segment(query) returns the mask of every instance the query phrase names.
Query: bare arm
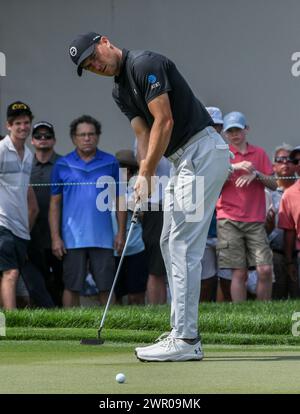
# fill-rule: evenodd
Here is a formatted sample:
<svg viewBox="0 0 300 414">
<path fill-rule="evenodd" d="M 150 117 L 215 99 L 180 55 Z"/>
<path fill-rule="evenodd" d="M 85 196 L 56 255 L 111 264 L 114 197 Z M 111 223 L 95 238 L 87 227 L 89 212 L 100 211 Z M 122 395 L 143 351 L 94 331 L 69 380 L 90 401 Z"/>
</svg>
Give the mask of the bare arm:
<svg viewBox="0 0 300 414">
<path fill-rule="evenodd" d="M 277 187 L 277 182 L 275 177 L 274 176 L 270 176 L 262 174 L 263 173 L 258 172 L 258 176 L 256 177 L 265 187 L 270 189 L 273 191 L 275 191 Z"/>
<path fill-rule="evenodd" d="M 30 187 L 29 186 L 27 195 L 28 205 L 29 222 L 29 226 L 30 232 L 32 229 L 39 212 L 39 209 L 37 201 L 36 196 L 32 187 Z"/>
<path fill-rule="evenodd" d="M 168 145 L 171 137 L 174 122 L 170 105 L 168 94 L 162 94 L 151 101 L 148 105 L 149 110 L 153 116 L 154 120 L 150 133 L 147 125 L 140 122 L 138 124 L 142 131 L 135 130 L 136 134 L 139 131 L 138 142 L 140 141 L 140 147 L 139 151 L 140 163 L 139 175 L 135 187 L 136 197 L 145 200 L 146 192 L 150 193 L 151 183 L 151 179 L 155 174 L 156 168 Z M 147 145 L 147 139 L 148 141 L 148 148 Z"/>
<path fill-rule="evenodd" d="M 154 118 L 154 122 L 150 132 L 149 143 L 146 158 L 141 162 L 139 175 L 147 175 L 149 171 L 152 175 L 153 174 L 169 143 L 173 128 L 174 123 L 168 93 L 159 96 L 151 101 L 148 105 L 150 111 Z"/>
<path fill-rule="evenodd" d="M 276 190 L 277 186 L 276 178 L 272 176 L 265 175 L 260 172 L 256 170 L 252 162 L 248 161 L 241 161 L 243 162 L 231 164 L 231 168 L 232 172 L 241 170 L 246 172 L 247 174 L 240 176 L 236 181 L 237 187 L 242 187 L 251 183 L 255 179 L 259 180 L 264 186 L 272 190 L 272 191 Z"/>
<path fill-rule="evenodd" d="M 139 117 L 135 117 L 131 122 L 131 125 L 134 131 L 135 135 L 137 139 L 137 160 L 140 165 L 141 161 L 146 159 L 148 148 L 150 136 L 150 130 L 143 118 Z"/>
<path fill-rule="evenodd" d="M 258 176 L 255 172 L 250 174 L 246 174 L 239 177 L 235 182 L 235 183 L 237 187 L 241 187 L 248 186 L 251 182 L 255 180 L 259 180 L 264 186 L 274 191 L 277 187 L 277 183 L 275 178 L 271 176 L 267 176 L 260 173 Z"/>
<path fill-rule="evenodd" d="M 61 207 L 62 195 L 61 194 L 57 195 L 52 195 L 50 200 L 49 217 L 49 223 L 52 242 L 52 249 L 53 253 L 58 259 L 62 259 L 63 255 L 66 254 L 66 250 L 64 246 L 63 240 L 61 239 L 60 232 L 60 227 Z"/>
</svg>

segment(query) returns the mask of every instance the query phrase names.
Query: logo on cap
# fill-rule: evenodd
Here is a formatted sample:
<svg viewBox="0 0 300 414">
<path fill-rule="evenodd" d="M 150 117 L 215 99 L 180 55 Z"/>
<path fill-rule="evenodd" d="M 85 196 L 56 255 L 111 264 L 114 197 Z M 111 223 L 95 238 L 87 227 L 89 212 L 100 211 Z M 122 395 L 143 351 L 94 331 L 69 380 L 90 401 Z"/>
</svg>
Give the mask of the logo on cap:
<svg viewBox="0 0 300 414">
<path fill-rule="evenodd" d="M 74 46 L 72 46 L 69 51 L 71 56 L 73 57 L 77 55 L 77 48 Z"/>
<path fill-rule="evenodd" d="M 12 105 L 11 108 L 11 109 L 15 111 L 16 110 L 27 110 L 29 109 L 27 105 L 22 103 L 16 103 Z"/>
</svg>

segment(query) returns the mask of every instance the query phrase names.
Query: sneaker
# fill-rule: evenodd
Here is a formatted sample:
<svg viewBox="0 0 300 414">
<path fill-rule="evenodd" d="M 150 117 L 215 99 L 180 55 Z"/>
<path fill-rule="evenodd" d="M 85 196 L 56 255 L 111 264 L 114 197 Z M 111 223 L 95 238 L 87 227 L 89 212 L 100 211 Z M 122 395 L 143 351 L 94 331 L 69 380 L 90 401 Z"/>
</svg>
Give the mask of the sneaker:
<svg viewBox="0 0 300 414">
<path fill-rule="evenodd" d="M 158 342 L 162 341 L 162 340 L 167 338 L 167 337 L 171 336 L 172 332 L 172 331 L 168 332 L 165 332 L 162 334 L 156 339 L 154 344 L 142 347 L 136 347 L 135 350 L 136 353 L 140 350 L 150 349 L 157 346 Z"/>
<path fill-rule="evenodd" d="M 141 348 L 136 351 L 136 355 L 139 360 L 144 361 L 177 361 L 202 360 L 204 355 L 202 351 L 200 339 L 198 338 L 192 341 L 187 342 L 186 340 L 175 338 L 169 335 L 164 339 L 157 343 L 152 346 L 148 347 Z"/>
</svg>

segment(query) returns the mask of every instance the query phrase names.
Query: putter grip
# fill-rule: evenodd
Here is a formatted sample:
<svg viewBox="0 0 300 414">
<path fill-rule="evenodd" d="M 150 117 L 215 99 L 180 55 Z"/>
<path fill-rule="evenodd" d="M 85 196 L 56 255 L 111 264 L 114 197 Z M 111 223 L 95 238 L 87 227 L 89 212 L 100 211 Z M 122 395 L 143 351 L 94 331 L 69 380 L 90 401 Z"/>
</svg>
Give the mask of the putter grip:
<svg viewBox="0 0 300 414">
<path fill-rule="evenodd" d="M 141 203 L 142 202 L 138 201 L 135 206 L 131 220 L 131 223 L 135 223 L 136 224 L 138 220 L 138 216 L 141 209 Z"/>
</svg>

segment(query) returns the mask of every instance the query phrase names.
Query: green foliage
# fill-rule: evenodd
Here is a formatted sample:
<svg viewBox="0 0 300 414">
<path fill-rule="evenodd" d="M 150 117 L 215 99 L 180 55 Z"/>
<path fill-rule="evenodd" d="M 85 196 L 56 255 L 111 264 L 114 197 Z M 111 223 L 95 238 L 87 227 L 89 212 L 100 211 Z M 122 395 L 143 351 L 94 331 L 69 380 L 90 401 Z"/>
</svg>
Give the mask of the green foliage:
<svg viewBox="0 0 300 414">
<path fill-rule="evenodd" d="M 294 312 L 300 312 L 300 301 L 288 301 L 260 302 L 253 301 L 239 304 L 224 303 L 220 304 L 212 303 L 201 304 L 199 310 L 199 324 L 202 337 L 205 342 L 223 344 L 270 344 L 274 343 L 283 344 L 300 344 L 300 337 L 292 337 L 292 316 Z M 8 331 L 8 339 L 80 339 L 80 337 L 95 337 L 104 308 L 74 308 L 65 310 L 59 309 L 50 310 L 38 309 L 29 309 L 5 312 Z M 107 315 L 102 335 L 113 341 L 140 342 L 151 342 L 161 333 L 169 330 L 169 321 L 170 307 L 166 306 L 158 306 L 135 307 L 127 306 L 112 306 Z"/>
</svg>

